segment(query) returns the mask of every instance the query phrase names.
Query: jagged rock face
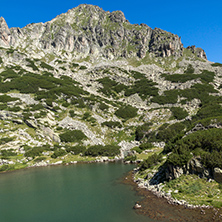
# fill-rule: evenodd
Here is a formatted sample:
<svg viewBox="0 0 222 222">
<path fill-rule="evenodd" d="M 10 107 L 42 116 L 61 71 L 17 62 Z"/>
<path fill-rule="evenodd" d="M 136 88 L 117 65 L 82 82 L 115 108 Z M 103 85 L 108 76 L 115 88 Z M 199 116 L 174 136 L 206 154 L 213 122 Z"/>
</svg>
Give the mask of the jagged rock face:
<svg viewBox="0 0 222 222">
<path fill-rule="evenodd" d="M 7 47 L 11 46 L 10 45 L 10 38 L 11 33 L 8 27 L 4 18 L 2 16 L 0 19 L 0 46 Z"/>
<path fill-rule="evenodd" d="M 193 44 L 193 46 L 188 46 L 187 49 L 188 49 L 194 54 L 196 54 L 196 56 L 203 59 L 207 59 L 207 58 L 206 54 L 204 50 L 200 48 L 196 48 Z"/>
<path fill-rule="evenodd" d="M 183 52 L 183 45 L 182 45 L 180 37 L 176 36 L 170 36 L 170 33 L 157 28 L 156 27 L 153 31 L 151 38 L 150 45 L 150 51 L 155 53 L 157 57 L 161 56 L 162 57 L 168 57 L 172 55 L 178 57 L 182 56 Z"/>
<path fill-rule="evenodd" d="M 181 167 L 179 166 L 173 166 L 172 164 L 168 164 L 166 168 L 165 175 L 166 179 L 169 180 L 175 179 L 179 177 L 183 174 L 195 174 L 201 177 L 202 178 L 214 178 L 216 181 L 216 177 L 220 178 L 219 181 L 221 178 L 221 171 L 215 171 L 217 168 L 214 169 L 215 172 L 217 172 L 213 174 L 211 169 L 209 169 L 205 168 L 201 162 L 201 160 L 202 159 L 193 157 L 189 162 L 188 164 Z"/>
<path fill-rule="evenodd" d="M 74 58 L 84 58 L 88 56 L 103 57 L 110 59 L 121 57 L 128 58 L 135 57 L 144 58 L 149 53 L 153 56 L 169 57 L 170 56 L 180 57 L 183 53 L 183 46 L 179 37 L 171 33 L 155 28 L 154 30 L 144 24 L 138 25 L 133 25 L 128 22 L 121 11 L 107 12 L 96 6 L 88 5 L 82 5 L 70 10 L 66 13 L 60 15 L 51 21 L 44 23 L 30 24 L 23 28 L 13 28 L 9 29 L 4 19 L 0 18 L 0 46 L 5 47 L 20 47 L 31 53 L 36 50 L 38 51 L 45 50 L 54 53 L 59 54 L 62 50 L 71 53 Z M 202 58 L 206 58 L 205 53 L 197 48 L 195 49 L 192 48 L 192 51 Z"/>
</svg>

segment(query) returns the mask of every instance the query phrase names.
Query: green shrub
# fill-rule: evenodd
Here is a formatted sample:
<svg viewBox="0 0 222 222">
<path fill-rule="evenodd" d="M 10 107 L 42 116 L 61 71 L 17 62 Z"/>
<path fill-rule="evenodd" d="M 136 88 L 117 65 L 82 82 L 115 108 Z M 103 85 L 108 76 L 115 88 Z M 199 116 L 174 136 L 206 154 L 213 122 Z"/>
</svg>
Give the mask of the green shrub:
<svg viewBox="0 0 222 222">
<path fill-rule="evenodd" d="M 75 115 L 74 110 L 69 110 L 70 117 L 74 117 Z"/>
<path fill-rule="evenodd" d="M 39 157 L 34 160 L 36 162 L 40 162 L 46 160 L 46 157 Z"/>
<path fill-rule="evenodd" d="M 44 146 L 40 147 L 35 147 L 27 151 L 25 151 L 27 152 L 23 155 L 27 157 L 31 157 L 33 158 L 37 156 L 42 156 L 42 152 L 46 151 L 50 151 L 50 150 L 49 146 Z"/>
<path fill-rule="evenodd" d="M 162 141 L 167 142 L 175 140 L 175 137 L 179 136 L 184 134 L 183 130 L 185 129 L 185 125 L 182 123 L 176 123 L 174 124 L 173 124 L 164 129 L 159 128 L 159 129 L 156 136 L 157 141 Z"/>
<path fill-rule="evenodd" d="M 78 145 L 76 146 L 74 146 L 66 148 L 67 153 L 68 152 L 71 152 L 75 155 L 77 155 L 81 153 L 83 153 L 81 154 L 85 153 L 86 149 L 86 147 Z"/>
<path fill-rule="evenodd" d="M 69 107 L 70 104 L 69 103 L 65 101 L 65 102 L 62 103 L 62 106 L 65 107 Z"/>
<path fill-rule="evenodd" d="M 126 156 L 124 159 L 124 161 L 132 161 L 130 162 L 136 161 L 137 157 L 136 155 L 129 155 L 131 156 Z"/>
<path fill-rule="evenodd" d="M 150 126 L 153 124 L 149 123 L 146 123 L 142 125 L 137 127 L 135 134 L 136 136 L 136 140 L 140 141 L 143 137 L 144 138 L 150 128 Z"/>
<path fill-rule="evenodd" d="M 88 68 L 85 66 L 80 66 L 80 68 L 78 69 L 82 70 L 86 70 Z"/>
<path fill-rule="evenodd" d="M 188 161 L 192 158 L 192 153 L 191 155 L 190 151 L 184 150 L 181 149 L 179 153 L 173 153 L 169 155 L 167 161 L 168 163 L 173 165 L 176 166 L 182 166 L 186 165 Z"/>
<path fill-rule="evenodd" d="M 67 130 L 65 133 L 61 134 L 60 133 L 60 138 L 62 142 L 80 142 L 80 141 L 88 138 L 86 136 L 82 131 L 78 130 Z"/>
<path fill-rule="evenodd" d="M 79 67 L 79 64 L 75 63 L 71 63 L 73 64 L 70 64 L 70 68 L 75 68 Z"/>
<path fill-rule="evenodd" d="M 194 120 L 200 119 L 204 119 L 212 117 L 217 117 L 222 115 L 222 106 L 219 104 L 214 104 L 208 103 L 210 104 L 207 104 L 201 107 L 200 111 L 199 109 L 195 117 L 194 116 Z"/>
<path fill-rule="evenodd" d="M 117 127 L 117 128 L 121 128 L 122 126 L 123 125 L 119 122 L 109 121 L 108 122 L 104 122 L 100 125 L 102 126 L 106 126 L 113 129 Z"/>
<path fill-rule="evenodd" d="M 99 90 L 101 92 L 108 96 L 114 96 L 118 93 L 125 89 L 125 85 L 115 82 L 117 81 L 112 80 L 108 77 L 104 77 L 104 78 L 97 80 L 97 81 L 103 85 L 103 88 Z"/>
<path fill-rule="evenodd" d="M 66 153 L 66 151 L 62 149 L 57 149 L 59 150 L 55 150 L 54 152 L 51 156 L 52 158 L 56 158 L 60 156 L 64 156 Z"/>
<path fill-rule="evenodd" d="M 135 147 L 131 149 L 131 150 L 136 152 L 140 154 L 141 152 L 142 154 L 143 149 L 142 151 L 139 147 Z"/>
<path fill-rule="evenodd" d="M 139 148 L 143 151 L 143 150 L 152 149 L 153 147 L 152 143 L 146 142 L 148 143 L 144 143 L 140 144 Z"/>
<path fill-rule="evenodd" d="M 186 73 L 188 73 L 193 74 L 195 70 L 191 64 L 189 64 L 185 72 Z"/>
<path fill-rule="evenodd" d="M 44 69 L 50 70 L 54 70 L 54 68 L 53 67 L 49 65 L 44 62 L 41 62 L 40 66 Z"/>
<path fill-rule="evenodd" d="M 19 75 L 12 69 L 10 68 L 5 68 L 7 69 L 0 74 L 0 78 L 4 79 L 3 80 L 3 81 L 7 79 L 11 79 L 18 78 Z"/>
<path fill-rule="evenodd" d="M 30 110 L 32 111 L 36 111 L 39 110 L 44 109 L 44 107 L 40 102 L 39 104 L 33 105 L 32 105 Z"/>
<path fill-rule="evenodd" d="M 170 91 L 166 91 L 165 90 L 164 95 L 159 96 L 161 95 L 154 96 L 151 100 L 151 102 L 161 104 L 159 105 L 169 104 L 173 104 L 177 103 L 178 97 L 178 90 L 168 90 Z"/>
<path fill-rule="evenodd" d="M 155 153 L 151 156 L 150 156 L 140 164 L 140 166 L 139 170 L 142 171 L 143 171 L 156 165 L 161 162 L 162 158 L 162 155 L 161 154 L 157 154 Z"/>
<path fill-rule="evenodd" d="M 0 167 L 0 172 L 12 170 L 14 169 L 14 165 L 2 165 L 4 166 Z"/>
<path fill-rule="evenodd" d="M 176 119 L 180 120 L 186 118 L 188 115 L 187 111 L 184 110 L 180 107 L 173 107 L 169 110 L 171 110 L 172 114 Z"/>
<path fill-rule="evenodd" d="M 48 106 L 53 107 L 53 104 L 51 104 L 55 101 L 51 98 L 47 98 L 45 101 L 47 105 Z"/>
<path fill-rule="evenodd" d="M 134 94 L 137 93 L 143 99 L 145 99 L 150 96 L 157 96 L 158 94 L 158 89 L 154 86 L 157 84 L 152 81 L 153 80 L 149 80 L 144 76 L 142 74 L 142 78 L 135 81 L 133 85 L 126 87 L 125 88 L 125 96 L 129 96 Z"/>
<path fill-rule="evenodd" d="M 7 50 L 6 53 L 9 54 L 13 54 L 15 50 L 11 48 Z"/>
<path fill-rule="evenodd" d="M 168 158 L 168 162 L 177 165 L 181 166 L 187 163 L 192 156 L 190 153 L 192 152 L 195 154 L 200 154 L 202 163 L 207 167 L 213 168 L 216 167 L 222 167 L 222 129 L 219 129 L 213 128 L 208 130 L 198 131 L 190 134 L 185 137 L 181 138 L 175 142 L 171 144 L 167 144 L 164 149 L 167 152 L 172 152 L 172 153 Z"/>
<path fill-rule="evenodd" d="M 119 154 L 120 154 L 120 148 L 119 146 L 109 145 L 104 146 L 100 145 L 95 145 L 90 147 L 86 150 L 85 155 L 90 156 L 115 156 Z"/>
<path fill-rule="evenodd" d="M 18 106 L 14 106 L 12 107 L 8 107 L 8 110 L 14 112 L 18 112 L 22 109 Z"/>
<path fill-rule="evenodd" d="M 2 158 L 12 156 L 17 156 L 17 152 L 16 154 L 13 149 L 9 149 L 11 150 L 1 150 L 1 154 Z"/>
<path fill-rule="evenodd" d="M 107 110 L 109 109 L 109 106 L 104 103 L 100 103 L 99 105 L 99 109 L 104 110 L 102 111 Z"/>
<path fill-rule="evenodd" d="M 0 139 L 0 145 L 1 145 L 5 144 L 14 140 L 14 137 L 4 137 Z"/>
<path fill-rule="evenodd" d="M 0 102 L 5 103 L 12 101 L 20 100 L 17 98 L 13 98 L 7 95 L 0 95 Z"/>
<path fill-rule="evenodd" d="M 214 63 L 212 64 L 211 65 L 211 66 L 216 67 L 222 67 L 222 64 L 220 63 Z"/>
<path fill-rule="evenodd" d="M 29 59 L 27 57 L 26 60 L 29 64 L 26 66 L 30 67 L 35 71 L 39 71 L 38 67 L 33 63 L 35 62 Z"/>
<path fill-rule="evenodd" d="M 198 76 L 194 74 L 173 74 L 171 75 L 167 74 L 163 74 L 160 76 L 165 78 L 165 80 L 166 80 L 177 83 L 184 83 L 191 80 L 199 78 L 198 77 Z"/>
<path fill-rule="evenodd" d="M 121 118 L 125 120 L 129 120 L 128 119 L 136 117 L 137 113 L 137 108 L 133 107 L 128 105 L 129 106 L 124 106 L 118 109 L 115 113 L 116 116 Z"/>
</svg>

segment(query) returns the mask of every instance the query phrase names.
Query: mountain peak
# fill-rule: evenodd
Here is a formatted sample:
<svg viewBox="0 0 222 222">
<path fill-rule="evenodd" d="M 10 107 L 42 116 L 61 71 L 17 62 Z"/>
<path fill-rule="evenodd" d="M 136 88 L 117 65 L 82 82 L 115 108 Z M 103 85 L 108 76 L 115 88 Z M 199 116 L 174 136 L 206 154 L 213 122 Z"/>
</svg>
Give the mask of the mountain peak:
<svg viewBox="0 0 222 222">
<path fill-rule="evenodd" d="M 176 58 L 183 56 L 183 45 L 179 36 L 156 28 L 152 29 L 148 26 L 143 24 L 139 25 L 130 24 L 122 11 L 112 11 L 114 12 L 105 11 L 101 8 L 97 6 L 86 4 L 82 4 L 60 15 L 50 21 L 45 23 L 31 24 L 21 29 L 9 29 L 4 19 L 0 18 L 0 46 L 5 47 L 15 47 L 19 46 L 24 49 L 26 53 L 35 53 L 39 51 L 55 54 L 60 57 L 65 50 L 74 59 L 85 58 L 90 57 L 97 60 L 100 58 L 104 59 L 113 60 L 119 58 L 124 58 L 128 59 L 132 58 L 141 59 L 147 57 L 151 58 L 156 57 L 168 57 L 172 56 Z M 205 59 L 204 53 L 200 53 L 199 50 L 194 50 L 190 47 L 191 52 L 201 58 Z"/>
</svg>

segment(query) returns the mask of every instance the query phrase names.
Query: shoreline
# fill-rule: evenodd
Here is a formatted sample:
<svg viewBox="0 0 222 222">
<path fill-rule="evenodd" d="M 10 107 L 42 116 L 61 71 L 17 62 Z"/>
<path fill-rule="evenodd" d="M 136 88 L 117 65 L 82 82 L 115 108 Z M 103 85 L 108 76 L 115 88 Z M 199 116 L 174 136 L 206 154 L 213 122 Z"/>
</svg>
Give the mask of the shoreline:
<svg viewBox="0 0 222 222">
<path fill-rule="evenodd" d="M 216 221 L 222 221 L 222 208 L 207 207 L 205 208 L 200 206 L 198 207 L 185 207 L 187 206 L 176 203 L 171 202 L 165 198 L 161 195 L 159 195 L 151 190 L 149 190 L 145 187 L 140 187 L 134 179 L 134 173 L 136 173 L 132 171 L 123 179 L 123 183 L 126 184 L 131 185 L 136 192 L 138 196 L 142 196 L 142 200 L 135 203 L 142 206 L 136 209 L 132 206 L 137 213 L 142 215 L 147 216 L 152 219 L 163 221 L 179 221 L 183 222 L 188 221 L 200 221 L 205 222 Z"/>
<path fill-rule="evenodd" d="M 105 158 L 101 158 L 99 159 L 92 160 L 86 161 L 71 161 L 67 163 L 63 163 L 61 160 L 54 163 L 48 163 L 44 162 L 44 164 L 36 164 L 29 166 L 24 167 L 22 168 L 6 170 L 7 171 L 0 171 L 0 174 L 6 173 L 13 172 L 20 170 L 23 170 L 31 168 L 45 167 L 52 166 L 62 166 L 60 165 L 66 166 L 76 164 L 82 164 L 99 163 L 107 163 L 118 162 L 120 161 L 124 163 L 124 159 L 111 159 Z"/>
<path fill-rule="evenodd" d="M 140 185 L 141 180 L 136 180 L 134 176 L 136 171 L 135 169 L 131 171 L 123 178 L 122 183 L 128 185 L 132 186 L 134 191 L 136 191 L 137 195 L 142 197 L 142 200 L 136 202 L 135 204 L 141 205 L 141 208 L 137 208 L 131 207 L 137 212 L 135 213 L 141 214 L 155 220 L 168 220 L 170 217 L 170 221 L 179 221 L 183 222 L 188 221 L 200 221 L 205 222 L 216 221 L 222 221 L 222 208 L 215 208 L 211 206 L 202 206 L 196 205 L 187 204 L 177 200 L 176 201 L 171 197 L 164 195 L 158 191 L 154 189 L 144 186 Z M 68 163 L 63 163 L 62 164 L 60 160 L 53 164 L 40 165 L 28 166 L 23 168 L 5 171 L 0 172 L 1 173 L 7 173 L 14 172 L 18 170 L 26 170 L 30 168 L 34 168 L 48 166 L 59 166 L 63 165 L 66 166 L 74 164 L 104 163 L 111 163 L 120 161 L 124 164 L 130 164 L 128 163 L 124 163 L 123 159 L 101 159 L 86 161 L 72 161 Z M 181 214 L 183 214 L 183 218 L 181 220 Z"/>
</svg>

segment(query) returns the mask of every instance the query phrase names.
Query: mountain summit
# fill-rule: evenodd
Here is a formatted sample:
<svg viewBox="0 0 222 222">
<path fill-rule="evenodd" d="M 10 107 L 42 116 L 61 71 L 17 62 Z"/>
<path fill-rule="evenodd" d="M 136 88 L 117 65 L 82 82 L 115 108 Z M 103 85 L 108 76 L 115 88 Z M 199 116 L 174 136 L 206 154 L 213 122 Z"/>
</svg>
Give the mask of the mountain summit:
<svg viewBox="0 0 222 222">
<path fill-rule="evenodd" d="M 27 53 L 36 54 L 47 51 L 49 53 L 53 53 L 60 55 L 65 51 L 73 58 L 85 58 L 88 56 L 96 58 L 116 59 L 121 58 L 138 58 L 142 59 L 146 57 L 168 57 L 173 56 L 176 58 L 183 56 L 184 48 L 180 38 L 176 35 L 157 28 L 153 29 L 144 24 L 139 25 L 135 24 L 130 24 L 121 11 L 107 12 L 97 6 L 84 4 L 70 10 L 66 13 L 60 15 L 48 22 L 44 23 L 30 24 L 23 28 L 13 28 L 9 29 L 4 19 L 0 18 L 0 46 L 5 47 L 12 47 L 21 49 Z M 206 53 L 201 49 L 196 50 L 190 47 L 190 51 L 202 59 L 206 59 Z"/>
</svg>

